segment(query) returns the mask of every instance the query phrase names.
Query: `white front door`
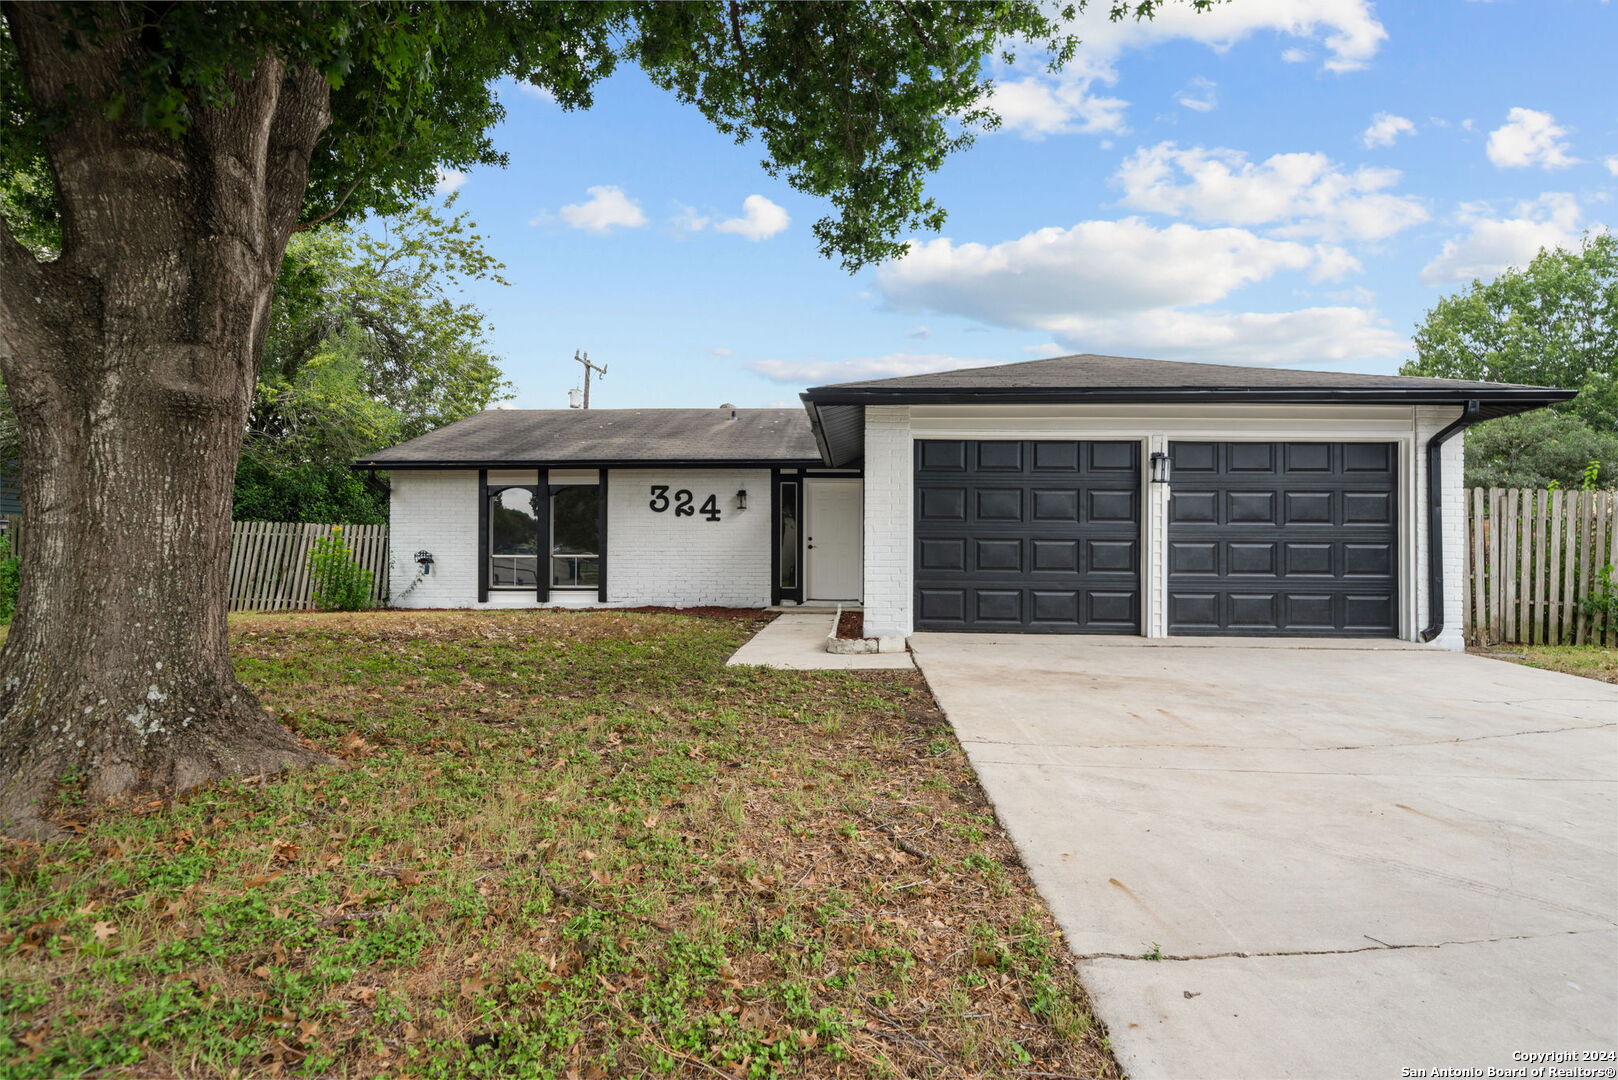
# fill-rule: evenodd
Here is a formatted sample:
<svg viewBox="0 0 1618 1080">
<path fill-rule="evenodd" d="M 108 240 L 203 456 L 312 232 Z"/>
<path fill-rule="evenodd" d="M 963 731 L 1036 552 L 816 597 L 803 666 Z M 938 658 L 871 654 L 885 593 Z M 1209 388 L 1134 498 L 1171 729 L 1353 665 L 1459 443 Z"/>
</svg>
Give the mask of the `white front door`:
<svg viewBox="0 0 1618 1080">
<path fill-rule="evenodd" d="M 862 480 L 855 478 L 806 478 L 805 505 L 806 601 L 860 601 L 862 593 Z"/>
</svg>

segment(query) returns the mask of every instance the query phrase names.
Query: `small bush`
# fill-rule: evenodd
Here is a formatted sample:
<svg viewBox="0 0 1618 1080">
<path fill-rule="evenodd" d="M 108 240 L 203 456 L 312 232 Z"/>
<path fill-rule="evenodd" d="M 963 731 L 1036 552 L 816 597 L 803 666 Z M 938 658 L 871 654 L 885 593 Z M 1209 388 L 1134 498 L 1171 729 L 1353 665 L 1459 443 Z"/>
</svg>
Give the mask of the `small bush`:
<svg viewBox="0 0 1618 1080">
<path fill-rule="evenodd" d="M 20 562 L 13 549 L 12 537 L 8 534 L 0 534 L 0 624 L 9 624 L 15 614 L 20 584 Z"/>
<path fill-rule="evenodd" d="M 1579 606 L 1592 621 L 1592 631 L 1599 635 L 1618 627 L 1618 583 L 1614 579 L 1614 565 L 1609 562 L 1598 572 L 1595 584 L 1590 594 L 1579 602 Z"/>
<path fill-rule="evenodd" d="M 370 606 L 370 596 L 374 574 L 358 565 L 344 537 L 341 526 L 334 526 L 331 534 L 316 541 L 312 546 L 309 557 L 315 607 L 328 611 L 351 611 L 362 610 Z"/>
</svg>

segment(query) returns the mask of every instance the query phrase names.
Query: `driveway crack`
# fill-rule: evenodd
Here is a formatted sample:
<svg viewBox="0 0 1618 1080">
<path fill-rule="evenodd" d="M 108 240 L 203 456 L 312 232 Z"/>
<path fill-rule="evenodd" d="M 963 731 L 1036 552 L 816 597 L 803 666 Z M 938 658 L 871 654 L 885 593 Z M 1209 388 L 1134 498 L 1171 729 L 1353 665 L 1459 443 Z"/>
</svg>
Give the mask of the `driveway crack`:
<svg viewBox="0 0 1618 1080">
<path fill-rule="evenodd" d="M 1076 954 L 1076 960 L 1119 959 L 1152 963 L 1162 961 L 1184 962 L 1226 958 L 1253 958 L 1340 955 L 1412 949 L 1435 949 L 1458 945 L 1467 945 L 1543 939 L 1552 937 L 1593 933 L 1611 933 L 1609 928 L 1564 931 L 1551 934 L 1531 934 L 1469 939 L 1449 940 L 1431 943 L 1388 943 L 1367 935 L 1363 935 L 1374 944 L 1364 946 L 1332 949 L 1260 951 L 1228 951 L 1204 954 L 1154 954 L 1146 955 L 1110 952 Z"/>
</svg>

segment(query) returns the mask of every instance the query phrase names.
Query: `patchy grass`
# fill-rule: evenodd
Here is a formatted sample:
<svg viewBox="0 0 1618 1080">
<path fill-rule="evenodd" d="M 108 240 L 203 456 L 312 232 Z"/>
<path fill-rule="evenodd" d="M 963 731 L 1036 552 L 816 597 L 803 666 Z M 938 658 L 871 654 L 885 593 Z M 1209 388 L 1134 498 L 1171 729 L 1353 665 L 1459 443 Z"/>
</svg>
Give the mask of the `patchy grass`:
<svg viewBox="0 0 1618 1080">
<path fill-rule="evenodd" d="M 1119 1076 L 1050 918 L 1040 904 L 924 685 L 913 672 L 805 673 L 722 666 L 757 621 L 611 612 L 389 613 L 242 617 L 232 623 L 241 673 L 288 724 L 349 764 L 267 782 L 257 778 L 162 802 L 94 813 L 66 807 L 70 840 L 7 846 L 0 870 L 0 1076 L 364 1076 L 597 1078 L 627 1076 Z"/>
<path fill-rule="evenodd" d="M 1618 684 L 1618 647 L 1592 645 L 1572 646 L 1525 645 L 1499 645 L 1468 650 L 1480 655 Z"/>
</svg>

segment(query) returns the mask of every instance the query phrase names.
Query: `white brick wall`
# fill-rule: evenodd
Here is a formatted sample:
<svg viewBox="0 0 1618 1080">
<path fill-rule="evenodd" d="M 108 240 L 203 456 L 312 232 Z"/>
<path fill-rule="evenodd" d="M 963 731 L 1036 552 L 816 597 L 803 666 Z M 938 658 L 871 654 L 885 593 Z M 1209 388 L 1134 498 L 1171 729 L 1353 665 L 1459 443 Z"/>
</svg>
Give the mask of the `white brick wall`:
<svg viewBox="0 0 1618 1080">
<path fill-rule="evenodd" d="M 770 604 L 771 526 L 769 470 L 703 469 L 612 470 L 609 475 L 608 586 L 610 602 L 679 606 L 706 605 L 760 607 Z M 678 518 L 672 508 L 659 514 L 649 508 L 651 484 L 692 491 L 696 507 L 713 493 L 723 514 L 718 522 L 709 522 L 700 514 Z M 747 490 L 749 509 L 736 510 L 736 491 Z"/>
<path fill-rule="evenodd" d="M 1457 651 L 1464 651 L 1462 619 L 1462 591 L 1465 586 L 1465 538 L 1463 471 L 1464 430 L 1443 444 L 1441 460 L 1442 500 L 1441 521 L 1443 540 L 1443 630 L 1433 645 Z M 1410 636 L 1415 637 L 1429 624 L 1428 579 L 1427 467 L 1426 443 L 1429 438 L 1460 415 L 1461 409 L 1451 406 L 1429 406 L 1415 408 L 1415 435 L 1416 557 L 1412 572 L 1417 599 L 1415 623 Z"/>
<path fill-rule="evenodd" d="M 668 470 L 610 470 L 608 485 L 608 590 L 611 604 L 689 606 L 708 605 L 758 607 L 769 605 L 771 548 L 770 475 L 767 470 Z M 395 470 L 390 511 L 394 607 L 521 607 L 535 604 L 531 593 L 491 592 L 488 604 L 478 605 L 477 471 Z M 716 496 L 722 518 L 712 523 L 700 514 L 678 518 L 672 509 L 657 514 L 648 507 L 652 483 L 692 491 L 698 508 L 710 493 Z M 413 553 L 424 548 L 435 554 L 434 572 L 411 588 L 419 571 Z M 557 607 L 596 603 L 595 593 L 553 593 Z M 749 510 L 736 510 L 736 491 L 748 490 Z M 533 481 L 533 477 L 500 474 L 504 482 Z"/>
<path fill-rule="evenodd" d="M 476 554 L 478 531 L 478 475 L 476 471 L 396 470 L 391 473 L 390 530 L 390 578 L 393 606 L 415 608 L 476 606 L 478 573 Z M 416 581 L 419 569 L 413 557 L 417 550 L 431 551 L 435 558 L 431 575 Z"/>
<path fill-rule="evenodd" d="M 866 636 L 886 638 L 908 636 L 913 630 L 913 454 L 908 406 L 868 406 L 865 411 L 864 552 L 863 604 Z"/>
</svg>

